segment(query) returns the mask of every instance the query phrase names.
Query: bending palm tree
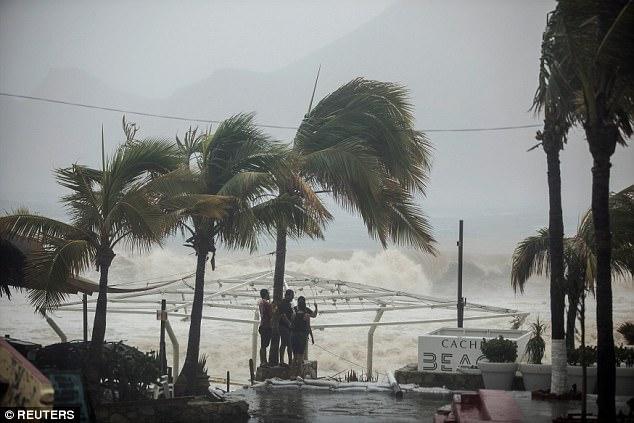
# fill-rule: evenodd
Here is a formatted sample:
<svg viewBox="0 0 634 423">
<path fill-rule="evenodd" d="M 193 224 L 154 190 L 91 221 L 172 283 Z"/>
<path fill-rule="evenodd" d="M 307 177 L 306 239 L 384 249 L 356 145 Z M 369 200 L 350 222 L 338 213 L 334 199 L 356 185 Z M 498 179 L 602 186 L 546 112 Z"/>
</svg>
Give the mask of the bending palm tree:
<svg viewBox="0 0 634 423">
<path fill-rule="evenodd" d="M 177 156 L 171 145 L 154 141 L 144 141 L 121 146 L 110 160 L 105 160 L 101 171 L 77 165 L 55 171 L 59 183 L 72 192 L 62 198 L 71 216 L 69 223 L 23 212 L 0 218 L 0 231 L 10 237 L 22 237 L 35 240 L 43 246 L 30 258 L 26 268 L 30 275 L 46 281 L 47 289 L 33 292 L 32 301 L 40 310 L 57 306 L 64 295 L 58 288 L 71 276 L 77 276 L 95 264 L 100 273 L 98 298 L 95 312 L 90 351 L 88 376 L 94 401 L 98 401 L 98 372 L 106 326 L 108 272 L 115 255 L 114 250 L 121 243 L 132 249 L 147 250 L 151 245 L 160 243 L 164 230 L 163 213 L 154 200 L 152 193 L 152 175 L 169 171 L 177 166 Z"/>
<path fill-rule="evenodd" d="M 569 350 L 574 348 L 575 326 L 577 315 L 577 306 L 584 289 L 594 290 L 596 275 L 597 258 L 594 246 L 594 231 L 592 219 L 592 212 L 588 211 L 584 216 L 575 235 L 564 239 L 565 291 L 569 301 L 567 320 L 566 343 Z M 634 185 L 610 196 L 611 225 L 613 233 L 612 274 L 616 277 L 634 276 Z M 542 228 L 536 235 L 528 237 L 518 244 L 513 254 L 511 278 L 512 287 L 517 291 L 523 292 L 526 281 L 535 275 L 542 275 L 552 273 L 552 261 L 548 242 L 549 238 L 548 229 Z"/>
<path fill-rule="evenodd" d="M 291 208 L 297 216 L 302 214 L 302 205 L 293 203 L 287 196 L 274 198 L 269 195 L 275 187 L 275 180 L 283 179 L 283 164 L 286 157 L 285 150 L 274 143 L 254 125 L 253 115 L 240 114 L 223 121 L 212 135 L 196 136 L 194 131 L 190 131 L 183 141 L 177 140 L 184 169 L 175 172 L 175 178 L 185 180 L 185 192 L 194 195 L 212 195 L 230 205 L 227 212 L 214 216 L 202 213 L 200 205 L 182 209 L 180 227 L 189 234 L 188 244 L 197 254 L 196 275 L 186 358 L 176 384 L 178 393 L 196 393 L 196 372 L 199 355 L 200 337 L 204 291 L 205 266 L 210 252 L 212 271 L 215 267 L 215 255 L 218 243 L 228 248 L 248 248 L 253 251 L 257 245 L 257 234 L 270 229 L 274 220 Z M 170 201 L 178 203 L 179 194 L 177 189 Z M 196 161 L 196 170 L 188 170 L 193 157 Z M 317 236 L 321 233 L 316 230 L 312 232 Z"/>
<path fill-rule="evenodd" d="M 572 85 L 580 87 L 582 95 L 581 119 L 593 159 L 592 207 L 597 259 L 597 278 L 596 282 L 598 349 L 598 390 L 599 420 L 612 421 L 615 417 L 615 357 L 613 333 L 611 273 L 610 266 L 612 253 L 609 208 L 609 195 L 610 159 L 617 145 L 632 134 L 632 114 L 634 107 L 634 33 L 631 29 L 634 25 L 634 2 L 614 0 L 609 1 L 589 0 L 560 0 L 545 30 L 553 40 L 550 53 L 561 63 L 569 63 L 570 74 L 569 79 L 575 81 Z"/>
<path fill-rule="evenodd" d="M 297 196 L 297 187 L 303 187 L 303 193 L 328 192 L 344 208 L 361 216 L 371 237 L 378 239 L 384 247 L 390 241 L 400 244 L 412 245 L 426 252 L 435 253 L 430 226 L 413 197 L 424 192 L 430 166 L 430 145 L 424 135 L 413 127 L 412 108 L 408 101 L 406 89 L 399 85 L 358 78 L 344 85 L 320 101 L 304 118 L 297 132 L 291 147 L 289 165 L 290 177 L 277 183 L 279 195 Z M 283 289 L 287 236 L 300 236 L 304 233 L 301 225 L 290 226 L 288 218 L 277 220 L 276 258 L 274 280 L 274 303 L 281 301 Z M 276 364 L 279 360 L 278 351 L 279 336 L 275 323 L 269 361 Z M 318 211 L 318 216 L 325 216 L 326 212 L 316 195 L 303 196 Z"/>
</svg>

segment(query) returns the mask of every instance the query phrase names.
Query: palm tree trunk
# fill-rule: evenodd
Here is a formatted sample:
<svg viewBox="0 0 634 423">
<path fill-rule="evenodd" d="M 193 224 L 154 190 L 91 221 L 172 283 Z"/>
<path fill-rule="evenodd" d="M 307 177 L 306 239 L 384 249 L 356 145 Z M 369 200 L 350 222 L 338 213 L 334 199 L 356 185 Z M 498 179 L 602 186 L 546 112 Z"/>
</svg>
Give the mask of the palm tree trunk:
<svg viewBox="0 0 634 423">
<path fill-rule="evenodd" d="M 279 348 L 280 344 L 279 323 L 279 305 L 282 300 L 284 288 L 284 279 L 286 255 L 287 233 L 286 227 L 280 223 L 277 228 L 276 247 L 276 255 L 273 292 L 274 311 L 272 325 L 272 334 L 269 355 L 269 363 L 274 364 L 279 364 Z"/>
<path fill-rule="evenodd" d="M 279 225 L 277 229 L 276 248 L 276 256 L 274 278 L 274 289 L 273 298 L 274 302 L 281 302 L 283 297 L 284 285 L 284 277 L 286 256 L 287 234 L 286 226 Z"/>
<path fill-rule="evenodd" d="M 555 138 L 555 134 L 547 127 L 553 123 L 547 121 L 545 125 L 544 138 L 544 148 L 547 158 L 547 164 L 549 195 L 549 251 L 551 267 L 550 276 L 550 285 L 551 335 L 552 339 L 551 346 L 552 371 L 551 392 L 555 394 L 562 394 L 566 391 L 567 363 L 564 322 L 565 306 L 565 301 L 563 259 L 563 223 L 561 199 L 561 181 L 559 156 L 561 140 Z"/>
<path fill-rule="evenodd" d="M 112 251 L 101 252 L 97 259 L 100 271 L 99 290 L 95 312 L 93 326 L 91 341 L 89 351 L 88 367 L 87 371 L 88 387 L 91 401 L 95 404 L 99 403 L 101 399 L 100 380 L 100 369 L 102 362 L 102 354 L 105 335 L 107 316 L 107 297 L 109 268 L 115 255 Z"/>
<path fill-rule="evenodd" d="M 586 126 L 586 134 L 594 161 L 592 171 L 593 176 L 592 187 L 592 212 L 595 236 L 595 248 L 597 260 L 596 279 L 596 310 L 597 332 L 597 350 L 598 416 L 600 421 L 615 421 L 615 373 L 616 369 L 613 330 L 611 274 L 611 240 L 609 208 L 610 158 L 614 151 L 618 134 L 618 128 L 599 123 L 594 126 Z M 605 122 L 608 120 L 598 119 L 597 122 Z"/>
<path fill-rule="evenodd" d="M 568 264 L 568 274 L 566 282 L 567 289 L 566 289 L 568 300 L 568 307 L 566 319 L 566 346 L 568 353 L 575 349 L 576 323 L 579 310 L 580 300 L 585 291 L 586 280 L 585 264 L 582 265 L 576 257 L 570 257 Z"/>
<path fill-rule="evenodd" d="M 209 247 L 199 246 L 196 248 L 197 254 L 197 261 L 193 302 L 191 312 L 187 351 L 185 361 L 175 385 L 175 392 L 180 395 L 195 394 L 197 381 L 196 381 L 199 356 L 200 338 L 204 292 L 204 286 L 205 268 L 209 251 Z"/>
<path fill-rule="evenodd" d="M 569 293 L 568 296 L 568 306 L 566 318 L 566 332 L 565 336 L 567 353 L 575 349 L 575 331 L 576 325 L 577 311 L 579 299 L 576 295 Z"/>
</svg>

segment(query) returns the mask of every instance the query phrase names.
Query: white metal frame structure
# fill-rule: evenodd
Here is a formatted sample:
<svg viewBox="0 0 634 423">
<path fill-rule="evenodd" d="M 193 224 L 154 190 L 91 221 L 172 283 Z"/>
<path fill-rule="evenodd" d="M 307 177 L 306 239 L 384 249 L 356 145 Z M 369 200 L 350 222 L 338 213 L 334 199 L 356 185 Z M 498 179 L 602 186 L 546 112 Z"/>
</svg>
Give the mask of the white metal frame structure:
<svg viewBox="0 0 634 423">
<path fill-rule="evenodd" d="M 367 338 L 367 374 L 372 375 L 373 340 L 376 327 L 451 322 L 456 321 L 456 317 L 385 321 L 380 321 L 386 312 L 427 309 L 456 309 L 456 301 L 345 281 L 322 278 L 291 271 L 285 271 L 285 289 L 294 289 L 296 297 L 303 295 L 309 304 L 317 301 L 320 315 L 375 312 L 373 319 L 344 322 L 311 324 L 313 329 L 369 327 Z M 259 318 L 256 304 L 261 288 L 273 289 L 273 270 L 267 270 L 256 273 L 207 281 L 205 289 L 203 319 L 252 325 L 252 359 L 257 362 L 257 342 Z M 166 311 L 169 317 L 189 318 L 188 310 L 193 302 L 193 275 L 189 274 L 181 278 L 158 282 L 156 288 L 132 293 L 112 294 L 108 295 L 108 313 L 119 313 L 156 315 L 162 299 L 168 296 Z M 464 321 L 516 317 L 525 319 L 530 313 L 506 308 L 466 303 Z M 253 319 L 234 317 L 216 316 L 205 313 L 214 309 L 254 311 Z M 178 342 L 167 319 L 166 326 L 173 348 L 173 371 L 176 376 L 179 368 L 179 357 Z M 63 303 L 57 311 L 83 311 L 81 301 Z M 97 299 L 91 299 L 87 302 L 94 305 Z M 144 298 L 153 295 L 154 299 Z M 218 289 L 208 289 L 213 286 Z"/>
</svg>

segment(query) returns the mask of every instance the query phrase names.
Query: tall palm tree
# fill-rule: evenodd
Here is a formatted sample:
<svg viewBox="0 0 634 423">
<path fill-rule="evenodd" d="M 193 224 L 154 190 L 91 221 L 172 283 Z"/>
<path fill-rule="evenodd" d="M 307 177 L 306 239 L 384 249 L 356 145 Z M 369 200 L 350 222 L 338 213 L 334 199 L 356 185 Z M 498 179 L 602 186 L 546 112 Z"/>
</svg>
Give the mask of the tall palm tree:
<svg viewBox="0 0 634 423">
<path fill-rule="evenodd" d="M 577 81 L 574 85 L 579 86 L 582 94 L 581 120 L 593 159 L 592 205 L 597 259 L 597 276 L 596 295 L 597 299 L 598 369 L 598 397 L 599 419 L 611 422 L 615 417 L 615 357 L 613 333 L 611 273 L 610 266 L 612 253 L 609 208 L 609 197 L 610 159 L 618 143 L 624 144 L 624 138 L 632 135 L 632 113 L 634 109 L 634 33 L 631 29 L 634 25 L 634 2 L 623 0 L 559 0 L 546 29 L 554 41 L 551 46 L 553 55 L 562 63 L 568 62 L 572 71 L 569 78 Z"/>
<path fill-rule="evenodd" d="M 189 131 L 184 140 L 176 139 L 183 168 L 173 173 L 180 182 L 169 201 L 178 205 L 179 191 L 183 189 L 190 195 L 212 195 L 227 206 L 225 212 L 215 216 L 202 213 L 199 205 L 187 208 L 182 208 L 178 225 L 187 234 L 187 245 L 195 250 L 197 260 L 194 293 L 191 315 L 186 359 L 176 384 L 178 393 L 196 393 L 196 372 L 199 356 L 200 334 L 204 296 L 204 277 L 209 253 L 212 270 L 214 270 L 216 249 L 221 244 L 226 248 L 245 248 L 253 250 L 257 247 L 259 233 L 271 230 L 272 224 L 280 215 L 299 216 L 304 212 L 302 204 L 294 203 L 289 196 L 274 197 L 275 181 L 284 179 L 284 163 L 287 157 L 285 149 L 274 142 L 256 126 L 253 114 L 238 114 L 223 121 L 213 134 L 196 135 L 196 131 Z M 311 233 L 315 236 L 321 235 L 317 226 Z M 189 165 L 194 160 L 196 165 Z"/>
<path fill-rule="evenodd" d="M 34 240 L 43 246 L 28 258 L 27 271 L 31 277 L 36 277 L 46 281 L 47 289 L 35 292 L 31 299 L 39 309 L 45 309 L 57 306 L 63 297 L 60 287 L 70 276 L 77 276 L 95 264 L 100 274 L 99 289 L 90 347 L 88 376 L 94 401 L 98 401 L 98 367 L 100 362 L 106 327 L 107 290 L 109 269 L 115 256 L 115 249 L 122 245 L 134 250 L 146 250 L 155 244 L 159 244 L 165 233 L 164 215 L 152 192 L 153 176 L 173 170 L 179 161 L 171 144 L 152 140 L 130 143 L 118 148 L 112 158 L 104 158 L 101 171 L 77 164 L 54 171 L 59 184 L 72 191 L 61 199 L 71 217 L 69 223 L 25 212 L 20 212 L 0 218 L 0 231 L 9 238 L 20 237 Z"/>
<path fill-rule="evenodd" d="M 328 193 L 344 208 L 361 216 L 371 237 L 378 239 L 384 247 L 390 240 L 398 244 L 412 245 L 426 252 L 435 253 L 430 225 L 416 202 L 415 195 L 424 193 L 430 167 L 431 146 L 424 134 L 413 127 L 412 108 L 405 88 L 396 84 L 356 78 L 324 98 L 304 117 L 290 147 L 290 158 L 288 166 L 292 175 L 279 183 L 277 188 L 280 195 L 294 196 L 299 185 L 304 188 L 303 193 Z M 282 300 L 286 252 L 287 236 L 302 236 L 302 226 L 289 227 L 287 218 L 276 221 L 276 257 L 274 279 L 274 304 Z M 278 363 L 278 336 L 275 323 L 269 362 Z M 307 195 L 313 208 L 319 210 L 318 216 L 327 215 L 317 196 Z"/>
<path fill-rule="evenodd" d="M 564 238 L 564 257 L 565 279 L 564 288 L 569 302 L 566 325 L 566 345 L 569 350 L 574 348 L 575 330 L 579 301 L 584 290 L 594 290 L 596 277 L 597 257 L 594 245 L 594 232 L 592 211 L 588 210 L 583 217 L 574 236 Z M 617 193 L 610 195 L 610 206 L 611 226 L 614 240 L 611 265 L 613 277 L 634 276 L 634 184 Z M 524 292 L 525 283 L 533 276 L 552 273 L 552 258 L 549 247 L 549 238 L 548 229 L 542 228 L 534 235 L 526 238 L 518 244 L 514 252 L 512 261 L 511 284 L 515 291 Z"/>
<path fill-rule="evenodd" d="M 539 82 L 533 102 L 533 110 L 544 113 L 544 131 L 538 131 L 536 138 L 541 142 L 535 148 L 541 145 L 546 155 L 549 199 L 549 225 L 547 233 L 546 231 L 550 261 L 550 272 L 551 348 L 552 366 L 551 393 L 562 394 L 566 391 L 567 361 L 564 339 L 566 332 L 564 326 L 565 293 L 564 280 L 564 234 L 561 195 L 560 152 L 567 140 L 567 133 L 576 119 L 573 97 L 577 92 L 570 87 L 567 77 L 569 70 L 551 54 L 553 39 L 546 30 L 542 42 L 542 52 L 540 62 Z"/>
</svg>

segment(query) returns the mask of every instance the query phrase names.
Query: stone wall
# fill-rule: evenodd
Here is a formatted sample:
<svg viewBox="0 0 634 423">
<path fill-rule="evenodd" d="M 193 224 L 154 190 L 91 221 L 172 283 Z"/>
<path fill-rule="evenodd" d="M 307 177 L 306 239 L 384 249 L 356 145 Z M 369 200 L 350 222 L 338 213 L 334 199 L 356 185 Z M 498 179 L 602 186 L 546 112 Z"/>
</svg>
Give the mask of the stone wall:
<svg viewBox="0 0 634 423">
<path fill-rule="evenodd" d="M 96 420 L 100 422 L 117 423 L 149 423 L 160 422 L 164 423 L 181 422 L 204 423 L 245 422 L 249 419 L 248 404 L 244 401 L 223 401 L 213 402 L 204 397 L 177 397 L 177 398 L 103 404 L 97 408 L 95 412 Z"/>
</svg>

